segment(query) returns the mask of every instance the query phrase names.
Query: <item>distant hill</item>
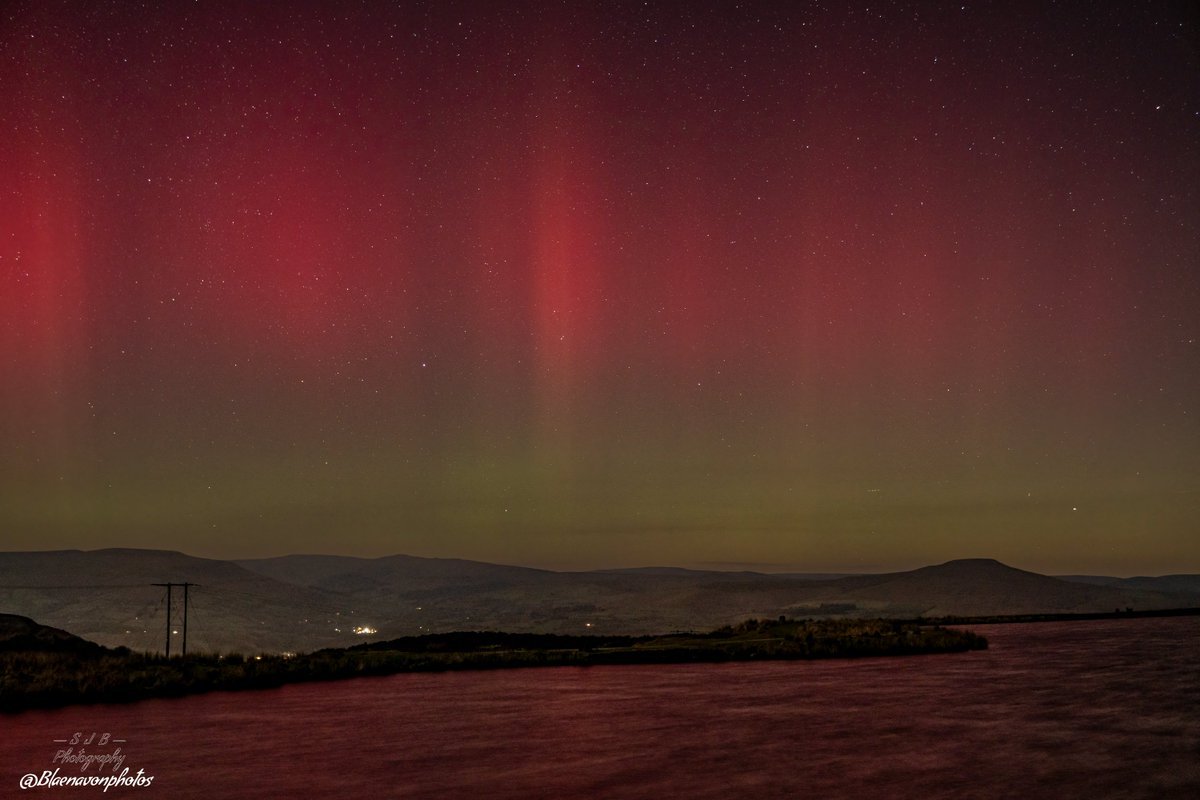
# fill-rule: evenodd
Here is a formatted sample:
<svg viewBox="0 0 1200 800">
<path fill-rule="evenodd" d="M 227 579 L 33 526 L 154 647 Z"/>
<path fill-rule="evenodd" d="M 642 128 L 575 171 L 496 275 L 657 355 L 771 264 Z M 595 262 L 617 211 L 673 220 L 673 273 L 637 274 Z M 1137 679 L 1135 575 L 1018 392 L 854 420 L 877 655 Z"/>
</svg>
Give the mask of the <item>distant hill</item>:
<svg viewBox="0 0 1200 800">
<path fill-rule="evenodd" d="M 964 559 L 906 572 L 848 578 L 833 582 L 823 598 L 824 602 L 854 603 L 868 607 L 886 609 L 891 613 L 905 607 L 915 613 L 931 616 L 952 614 L 959 615 L 1057 613 L 1107 611 L 1124 607 L 1157 608 L 1184 606 L 1196 599 L 1143 589 L 1079 584 L 1011 567 L 990 559 Z"/>
<path fill-rule="evenodd" d="M 198 585 L 190 591 L 189 648 L 194 651 L 295 652 L 436 632 L 474 630 L 571 634 L 650 634 L 715 628 L 751 617 L 819 617 L 1045 614 L 1200 606 L 1200 590 L 1191 591 L 1185 575 L 1157 579 L 1065 580 L 1017 569 L 989 559 L 960 560 L 904 572 L 836 577 L 655 568 L 582 572 L 561 572 L 453 559 L 433 559 L 399 555 L 372 559 L 325 555 L 298 555 L 238 561 L 203 559 L 165 550 L 109 550 L 0 553 L 0 610 L 25 615 L 108 646 L 125 645 L 137 651 L 162 649 L 167 627 L 163 591 L 152 583 L 189 581 Z M 173 630 L 179 630 L 182 615 L 176 591 Z M 181 632 L 172 634 L 172 648 L 181 645 Z"/>
<path fill-rule="evenodd" d="M 0 552 L 0 611 L 19 613 L 72 632 L 109 647 L 126 646 L 136 651 L 162 649 L 166 635 L 165 590 L 154 583 L 187 581 L 196 584 L 189 592 L 189 647 L 193 650 L 290 650 L 300 640 L 315 646 L 335 646 L 354 643 L 353 623 L 340 624 L 335 621 L 351 610 L 344 599 L 310 588 L 277 581 L 227 561 L 199 558 L 172 551 L 130 549 Z M 178 587 L 173 591 L 173 651 L 182 646 L 182 596 Z M 343 635 L 334 631 L 335 627 L 348 631 Z"/>
<path fill-rule="evenodd" d="M 361 591 L 366 588 L 399 589 L 405 591 L 443 587 L 449 582 L 457 586 L 501 585 L 516 582 L 536 582 L 539 578 L 557 574 L 550 571 L 457 559 L 424 558 L 402 555 L 396 555 L 373 559 L 323 555 L 292 555 L 272 558 L 232 561 L 250 571 L 282 581 L 334 591 Z"/>
</svg>

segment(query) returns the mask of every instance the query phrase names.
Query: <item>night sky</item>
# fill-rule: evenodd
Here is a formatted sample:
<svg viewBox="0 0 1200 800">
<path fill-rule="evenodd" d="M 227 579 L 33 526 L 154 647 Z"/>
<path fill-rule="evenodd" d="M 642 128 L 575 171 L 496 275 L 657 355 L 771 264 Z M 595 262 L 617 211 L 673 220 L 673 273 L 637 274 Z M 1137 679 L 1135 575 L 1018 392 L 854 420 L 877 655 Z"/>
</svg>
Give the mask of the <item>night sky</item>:
<svg viewBox="0 0 1200 800">
<path fill-rule="evenodd" d="M 1137 574 L 1200 571 L 1200 21 L 1194 3 L 381 3 L 75 3 L 9 2 L 0 9 L 0 530 L 3 549 L 157 547 L 222 558 L 306 552 L 447 556 L 566 569 L 654 564 L 815 571 L 898 569 L 982 555 L 1038 571 Z"/>
</svg>

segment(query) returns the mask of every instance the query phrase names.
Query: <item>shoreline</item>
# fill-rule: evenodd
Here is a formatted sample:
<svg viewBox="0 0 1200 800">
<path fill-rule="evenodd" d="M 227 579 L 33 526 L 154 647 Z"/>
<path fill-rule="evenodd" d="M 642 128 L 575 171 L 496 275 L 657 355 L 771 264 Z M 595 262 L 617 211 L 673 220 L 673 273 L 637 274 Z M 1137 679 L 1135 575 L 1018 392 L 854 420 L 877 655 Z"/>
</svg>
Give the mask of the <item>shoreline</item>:
<svg viewBox="0 0 1200 800">
<path fill-rule="evenodd" d="M 952 653 L 986 649 L 988 640 L 969 631 L 888 620 L 751 620 L 707 633 L 678 633 L 655 636 L 571 636 L 490 632 L 459 632 L 409 637 L 294 655 L 191 655 L 176 658 L 104 648 L 84 651 L 0 651 L 0 714 L 99 703 L 121 703 L 210 692 L 276 688 L 288 684 L 406 673 L 569 666 L 595 666 L 887 657 Z"/>
<path fill-rule="evenodd" d="M 1128 609 L 1123 611 L 1032 614 L 1002 615 L 974 615 L 923 617 L 909 618 L 895 621 L 906 624 L 925 625 L 978 625 L 1043 623 L 1052 622 L 1133 619 L 1188 616 L 1200 616 L 1200 607 L 1137 610 Z"/>
</svg>

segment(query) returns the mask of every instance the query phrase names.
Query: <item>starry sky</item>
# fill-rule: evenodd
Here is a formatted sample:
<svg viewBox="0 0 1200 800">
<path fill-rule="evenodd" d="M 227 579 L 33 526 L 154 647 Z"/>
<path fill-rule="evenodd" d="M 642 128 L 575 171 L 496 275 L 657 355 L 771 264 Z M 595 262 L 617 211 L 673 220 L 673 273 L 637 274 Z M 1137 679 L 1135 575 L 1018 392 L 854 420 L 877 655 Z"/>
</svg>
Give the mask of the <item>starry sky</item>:
<svg viewBox="0 0 1200 800">
<path fill-rule="evenodd" d="M 5 549 L 159 547 L 219 558 L 306 552 L 443 556 L 562 568 L 651 565 L 810 571 L 899 570 L 978 555 L 1041 571 L 1128 575 L 1200 571 L 1200 20 L 1193 3 L 346 2 L 122 3 L 8 2 L 0 10 L 0 530 Z"/>
</svg>

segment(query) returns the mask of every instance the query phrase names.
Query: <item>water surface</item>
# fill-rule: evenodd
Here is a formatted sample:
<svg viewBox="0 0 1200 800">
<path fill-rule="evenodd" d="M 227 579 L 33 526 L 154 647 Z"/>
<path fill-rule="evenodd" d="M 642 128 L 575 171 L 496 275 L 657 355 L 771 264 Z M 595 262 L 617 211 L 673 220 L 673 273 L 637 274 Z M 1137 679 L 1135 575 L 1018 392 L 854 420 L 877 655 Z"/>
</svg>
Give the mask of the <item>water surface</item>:
<svg viewBox="0 0 1200 800">
<path fill-rule="evenodd" d="M 387 797 L 412 798 L 995 798 L 1200 798 L 1200 617 L 976 626 L 992 643 L 986 652 L 868 660 L 532 669 L 408 675 L 151 701 L 123 706 L 94 706 L 0 717 L 0 796 L 152 796 L 176 798 Z M 79 775 L 79 767 L 52 764 L 62 739 L 79 730 L 123 737 L 124 767 L 155 777 L 150 788 L 18 789 L 19 777 L 60 766 L 60 775 Z"/>
</svg>

